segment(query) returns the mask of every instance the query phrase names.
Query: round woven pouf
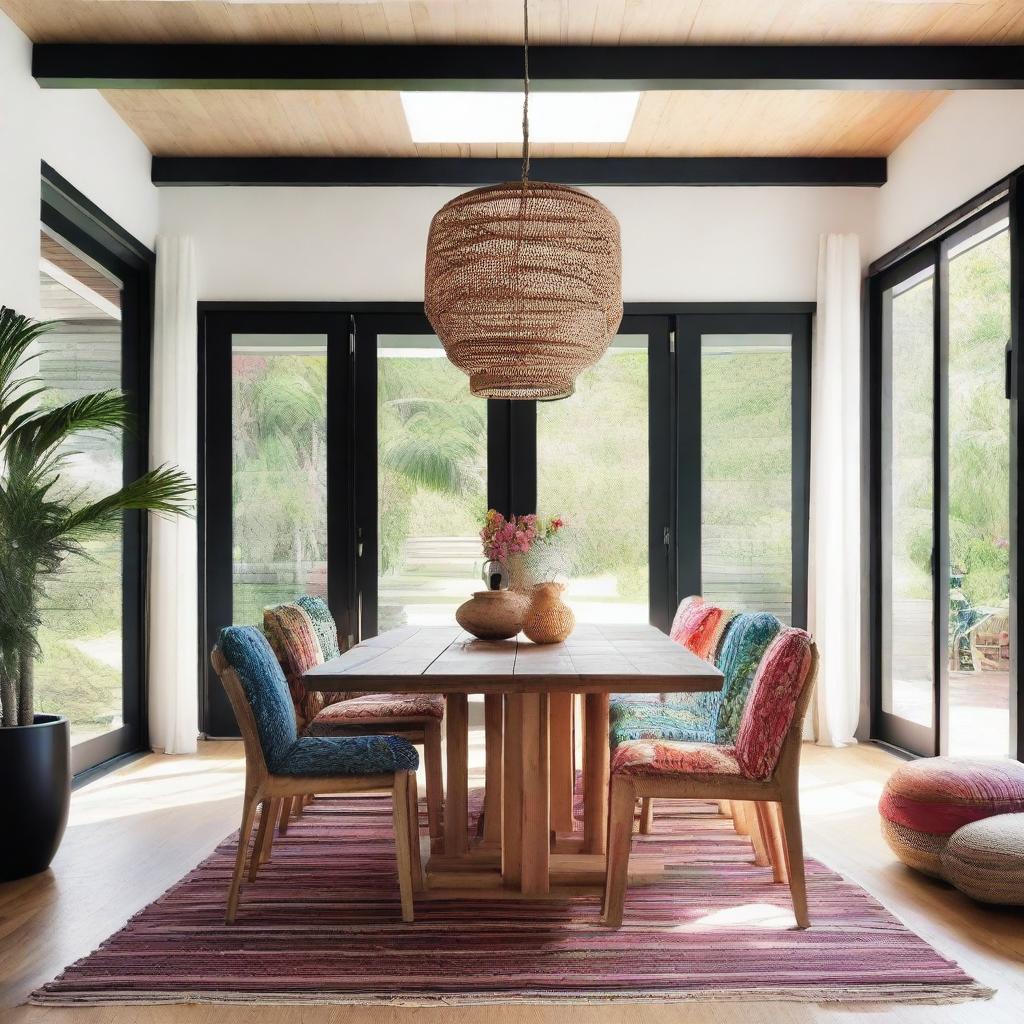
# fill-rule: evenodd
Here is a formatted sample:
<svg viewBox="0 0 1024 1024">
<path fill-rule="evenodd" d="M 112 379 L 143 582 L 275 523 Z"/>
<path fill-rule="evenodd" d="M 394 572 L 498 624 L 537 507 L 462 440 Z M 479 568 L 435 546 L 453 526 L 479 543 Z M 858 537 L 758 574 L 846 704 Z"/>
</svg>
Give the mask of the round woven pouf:
<svg viewBox="0 0 1024 1024">
<path fill-rule="evenodd" d="M 951 835 L 963 826 L 996 815 L 1024 812 L 1024 764 L 1007 759 L 987 759 L 939 757 L 909 762 L 898 768 L 888 780 L 879 805 L 883 834 L 895 854 L 907 865 L 930 875 L 944 877 L 941 855 Z"/>
<path fill-rule="evenodd" d="M 997 815 L 965 825 L 953 833 L 941 855 L 942 870 L 947 880 L 974 900 L 989 903 L 1024 905 L 1024 813 Z"/>
</svg>

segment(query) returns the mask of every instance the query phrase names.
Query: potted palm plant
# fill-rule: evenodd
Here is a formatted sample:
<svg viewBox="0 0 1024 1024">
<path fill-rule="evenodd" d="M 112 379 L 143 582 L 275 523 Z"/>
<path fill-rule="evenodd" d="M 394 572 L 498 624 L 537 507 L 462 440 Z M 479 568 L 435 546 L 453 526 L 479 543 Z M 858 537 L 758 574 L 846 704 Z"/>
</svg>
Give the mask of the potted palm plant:
<svg viewBox="0 0 1024 1024">
<path fill-rule="evenodd" d="M 70 796 L 70 727 L 65 716 L 34 713 L 33 668 L 39 649 L 40 608 L 46 585 L 61 573 L 68 554 L 86 554 L 83 544 L 119 527 L 122 512 L 136 508 L 174 515 L 188 513 L 193 487 L 185 473 L 165 465 L 94 501 L 70 485 L 63 475 L 75 435 L 85 431 L 121 431 L 130 425 L 126 397 L 116 390 L 93 393 L 53 407 L 45 402 L 45 384 L 29 371 L 36 340 L 53 326 L 0 306 L 0 780 L 0 818 L 11 841 L 0 842 L 0 880 L 18 878 L 47 868 L 63 836 Z"/>
</svg>

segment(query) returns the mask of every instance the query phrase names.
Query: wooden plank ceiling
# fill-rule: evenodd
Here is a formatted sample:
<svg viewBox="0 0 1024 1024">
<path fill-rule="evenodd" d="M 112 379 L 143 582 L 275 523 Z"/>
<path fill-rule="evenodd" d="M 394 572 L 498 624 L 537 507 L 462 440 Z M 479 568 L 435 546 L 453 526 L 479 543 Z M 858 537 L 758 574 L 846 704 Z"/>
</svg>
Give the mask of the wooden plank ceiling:
<svg viewBox="0 0 1024 1024">
<path fill-rule="evenodd" d="M 1024 3 L 980 0 L 531 0 L 531 39 L 538 44 L 825 43 L 1024 43 Z M 380 2 L 253 4 L 179 0 L 0 0 L 0 5 L 35 42 L 192 42 L 517 43 L 521 37 L 521 0 L 384 0 Z M 943 93 L 863 91 L 687 91 L 643 94 L 629 140 L 617 145 L 545 145 L 534 148 L 538 156 L 886 156 L 942 102 Z M 515 156 L 517 145 L 416 145 L 411 141 L 398 96 L 387 92 L 200 90 L 108 90 L 104 96 L 155 154 L 171 156 Z"/>
</svg>

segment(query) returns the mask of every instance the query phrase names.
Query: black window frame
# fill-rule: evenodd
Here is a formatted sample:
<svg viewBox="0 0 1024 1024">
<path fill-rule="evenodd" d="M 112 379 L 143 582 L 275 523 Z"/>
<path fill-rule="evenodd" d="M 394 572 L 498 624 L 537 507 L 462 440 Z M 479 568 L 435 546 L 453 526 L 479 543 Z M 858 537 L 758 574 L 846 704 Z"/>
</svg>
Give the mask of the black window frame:
<svg viewBox="0 0 1024 1024">
<path fill-rule="evenodd" d="M 1024 291 L 1019 280 L 1022 270 L 1021 240 L 1024 235 L 1024 206 L 1021 192 L 1024 168 L 1017 169 L 871 264 L 866 285 L 867 314 L 863 339 L 866 369 L 862 405 L 866 416 L 867 476 L 862 498 L 863 541 L 867 554 L 864 687 L 869 707 L 868 738 L 911 756 L 936 756 L 947 749 L 949 688 L 946 626 L 949 606 L 948 469 L 948 253 L 956 244 L 992 223 L 1008 217 L 1010 234 L 1011 330 L 1007 354 L 1007 382 L 1010 401 L 1010 524 L 1013 552 L 1010 562 L 1010 662 L 1009 679 L 1010 756 L 1020 759 L 1024 750 L 1024 690 L 1018 646 L 1024 635 L 1024 614 L 1019 597 L 1020 580 L 1024 579 L 1024 551 L 1019 525 L 1022 521 L 1021 464 L 1024 452 L 1019 441 L 1019 396 L 1024 394 L 1024 362 L 1021 358 L 1021 324 L 1024 320 Z M 882 697 L 886 664 L 884 619 L 887 578 L 884 503 L 887 495 L 888 453 L 883 449 L 887 359 L 885 328 L 885 294 L 891 288 L 931 267 L 933 300 L 933 633 L 932 637 L 933 693 L 931 726 L 925 727 L 884 711 Z"/>
<path fill-rule="evenodd" d="M 199 302 L 199 652 L 202 728 L 209 735 L 235 735 L 232 719 L 209 667 L 209 652 L 220 626 L 228 622 L 231 597 L 230 557 L 215 567 L 216 552 L 230 552 L 230 441 L 226 455 L 207 440 L 230 438 L 230 364 L 230 336 L 234 333 L 272 329 L 284 333 L 327 333 L 337 341 L 329 342 L 328 377 L 330 394 L 346 394 L 346 402 L 328 401 L 329 416 L 351 415 L 345 426 L 344 457 L 328 442 L 329 477 L 341 470 L 342 479 L 328 479 L 328 536 L 329 600 L 344 641 L 376 634 L 377 550 L 376 431 L 377 412 L 376 347 L 379 333 L 434 334 L 419 302 Z M 626 303 L 620 332 L 648 334 L 650 473 L 649 534 L 649 621 L 667 632 L 680 599 L 699 590 L 699 530 L 688 533 L 677 508 L 679 493 L 697 493 L 699 518 L 699 445 L 696 463 L 678 464 L 680 432 L 676 413 L 693 407 L 694 390 L 699 398 L 699 333 L 697 337 L 697 377 L 687 378 L 678 340 L 694 324 L 707 324 L 714 333 L 740 326 L 747 332 L 790 334 L 793 348 L 793 624 L 806 625 L 810 447 L 810 340 L 814 303 L 753 303 Z M 536 401 L 489 401 L 487 411 L 488 451 L 487 504 L 508 514 L 537 510 L 537 448 Z M 698 574 L 679 576 L 677 551 L 681 537 L 691 565 L 695 548 Z M 342 392 L 330 363 L 345 357 L 350 374 Z M 341 437 L 341 422 L 328 422 L 329 437 Z M 341 349 L 341 331 L 347 335 L 347 354 Z M 343 558 L 336 562 L 338 544 L 346 546 Z M 211 505 L 220 505 L 218 516 L 210 516 Z"/>
<path fill-rule="evenodd" d="M 121 385 L 127 397 L 132 429 L 125 432 L 122 444 L 124 482 L 133 481 L 149 469 L 149 416 L 153 308 L 156 255 L 113 220 L 47 163 L 41 162 L 40 222 L 46 230 L 102 267 L 121 283 Z M 122 535 L 122 646 L 123 726 L 71 746 L 71 767 L 76 779 L 114 759 L 148 748 L 147 691 L 147 627 L 148 519 L 143 511 L 124 512 Z"/>
</svg>

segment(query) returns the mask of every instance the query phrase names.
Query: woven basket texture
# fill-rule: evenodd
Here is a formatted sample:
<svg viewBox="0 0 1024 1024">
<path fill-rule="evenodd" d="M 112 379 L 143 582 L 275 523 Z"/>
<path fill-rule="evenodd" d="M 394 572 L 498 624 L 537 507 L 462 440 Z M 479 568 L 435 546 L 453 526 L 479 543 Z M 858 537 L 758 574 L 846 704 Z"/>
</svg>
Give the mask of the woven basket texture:
<svg viewBox="0 0 1024 1024">
<path fill-rule="evenodd" d="M 622 318 L 620 233 L 617 219 L 604 205 L 584 191 L 559 184 L 510 182 L 466 192 L 447 203 L 433 218 L 428 237 L 425 273 L 425 310 L 451 361 L 469 376 L 471 393 L 480 397 L 506 399 L 556 399 L 571 395 L 577 373 L 598 361 L 607 348 Z"/>
</svg>

